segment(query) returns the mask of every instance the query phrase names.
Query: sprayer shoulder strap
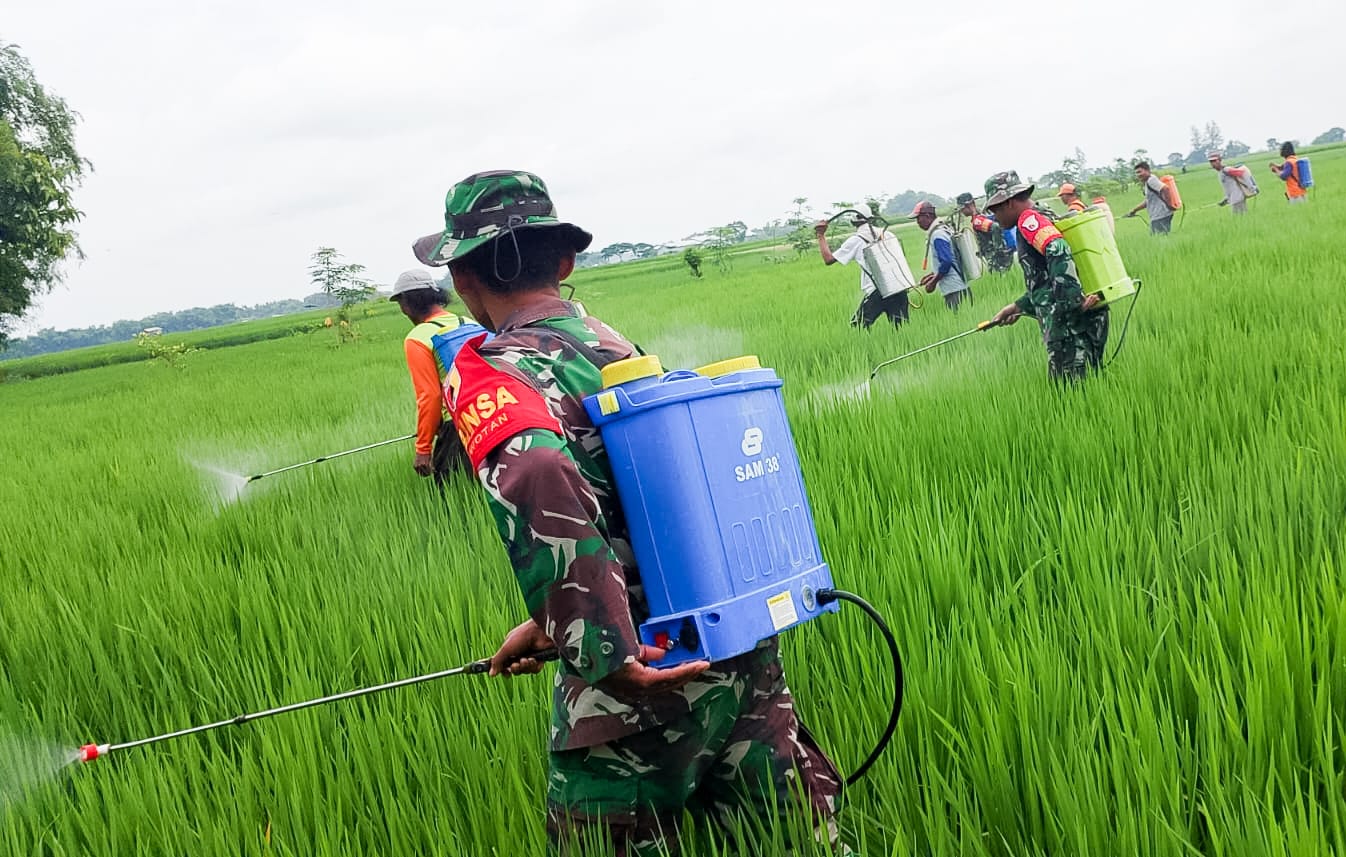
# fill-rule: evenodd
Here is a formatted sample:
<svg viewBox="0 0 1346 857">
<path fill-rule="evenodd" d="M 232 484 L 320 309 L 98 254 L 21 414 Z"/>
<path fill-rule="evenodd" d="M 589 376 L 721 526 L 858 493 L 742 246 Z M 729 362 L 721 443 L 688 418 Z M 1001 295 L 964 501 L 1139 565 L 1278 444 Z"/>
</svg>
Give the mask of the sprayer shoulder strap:
<svg viewBox="0 0 1346 857">
<path fill-rule="evenodd" d="M 961 279 L 964 275 L 955 240 L 955 233 L 951 226 L 944 220 L 934 222 L 927 236 L 926 253 L 922 268 L 927 268 L 937 232 L 942 228 L 949 243 L 953 258 L 953 268 L 958 274 Z M 938 259 L 934 270 L 938 269 Z"/>
<path fill-rule="evenodd" d="M 621 359 L 615 356 L 604 354 L 581 340 L 580 338 L 569 332 L 555 327 L 545 326 L 546 331 L 557 336 L 565 341 L 590 363 L 600 370 L 609 364 Z"/>
</svg>

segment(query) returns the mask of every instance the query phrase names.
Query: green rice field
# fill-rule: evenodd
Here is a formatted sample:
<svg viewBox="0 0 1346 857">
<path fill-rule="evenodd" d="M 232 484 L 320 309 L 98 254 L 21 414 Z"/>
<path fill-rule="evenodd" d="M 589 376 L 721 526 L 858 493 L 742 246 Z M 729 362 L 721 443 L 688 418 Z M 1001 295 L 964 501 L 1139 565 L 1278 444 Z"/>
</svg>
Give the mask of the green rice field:
<svg viewBox="0 0 1346 857">
<path fill-rule="evenodd" d="M 1178 178 L 1187 209 L 1169 238 L 1150 238 L 1143 218 L 1116 222 L 1128 271 L 1145 282 L 1120 355 L 1102 376 L 1067 391 L 1047 383 L 1045 354 L 1031 320 L 971 337 L 888 368 L 864 395 L 855 391 L 876 362 L 972 327 L 1023 291 L 1019 270 L 977 281 L 975 306 L 952 315 L 933 294 L 903 329 L 851 330 L 859 270 L 765 249 L 693 280 L 677 256 L 579 272 L 572 280 L 588 308 L 675 368 L 752 352 L 780 373 L 825 555 L 838 584 L 873 601 L 896 631 L 907 665 L 907 703 L 894 744 L 866 779 L 848 792 L 842 832 L 860 855 L 1346 855 L 1346 348 L 1346 148 L 1311 153 L 1319 187 L 1309 205 L 1288 207 L 1261 160 L 1252 159 L 1264 191 L 1242 220 L 1217 207 L 1218 180 L 1204 167 Z M 80 743 L 127 741 L 293 701 L 436 670 L 491 654 L 524 606 L 475 482 L 450 484 L 446 504 L 411 470 L 411 445 L 385 447 L 239 487 L 238 477 L 413 432 L 413 407 L 400 344 L 406 320 L 386 312 L 363 320 L 361 340 L 341 347 L 326 329 L 189 353 L 179 369 L 148 360 L 0 384 L 0 854 L 50 857 L 152 855 L 542 855 L 548 679 L 459 677 L 66 766 Z M 886 649 L 862 615 L 847 607 L 784 637 L 788 673 L 804 718 L 844 771 L 858 764 L 883 729 L 889 699 Z M 906 227 L 899 232 L 918 271 L 925 237 Z M 720 853 L 724 843 L 700 829 L 688 854 Z M 1126 305 L 1115 308 L 1109 351 L 1121 336 Z M 1119 214 L 1140 199 L 1135 190 L 1111 203 Z"/>
</svg>

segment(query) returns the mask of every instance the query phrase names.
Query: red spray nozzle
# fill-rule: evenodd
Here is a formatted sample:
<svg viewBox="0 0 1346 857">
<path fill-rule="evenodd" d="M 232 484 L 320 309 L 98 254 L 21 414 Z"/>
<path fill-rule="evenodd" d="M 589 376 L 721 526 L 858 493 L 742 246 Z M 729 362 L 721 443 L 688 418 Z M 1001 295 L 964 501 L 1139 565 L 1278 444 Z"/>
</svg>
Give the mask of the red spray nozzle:
<svg viewBox="0 0 1346 857">
<path fill-rule="evenodd" d="M 90 743 L 79 748 L 79 760 L 84 763 L 92 762 L 109 751 L 110 745 L 106 744 L 101 745 Z"/>
</svg>

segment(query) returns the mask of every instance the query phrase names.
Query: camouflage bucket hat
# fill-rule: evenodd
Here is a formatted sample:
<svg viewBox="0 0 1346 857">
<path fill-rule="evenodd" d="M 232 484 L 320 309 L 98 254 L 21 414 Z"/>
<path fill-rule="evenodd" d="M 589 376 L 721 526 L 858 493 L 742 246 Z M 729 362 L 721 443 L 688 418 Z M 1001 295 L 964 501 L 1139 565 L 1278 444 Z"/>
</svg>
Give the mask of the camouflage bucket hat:
<svg viewBox="0 0 1346 857">
<path fill-rule="evenodd" d="M 419 261 L 433 267 L 440 267 L 471 252 L 512 229 L 547 227 L 566 231 L 578 252 L 582 252 L 592 242 L 592 235 L 576 226 L 559 220 L 545 185 L 538 176 L 522 171 L 492 171 L 472 175 L 454 185 L 447 193 L 445 203 L 445 229 L 414 241 L 412 250 Z"/>
<path fill-rule="evenodd" d="M 995 174 L 986 181 L 984 187 L 988 208 L 998 205 L 1026 191 L 1031 194 L 1036 186 L 1022 182 L 1016 171 L 1011 170 Z"/>
<path fill-rule="evenodd" d="M 955 203 L 960 207 L 974 202 L 974 196 L 969 192 L 965 192 L 959 194 L 956 198 Z"/>
</svg>

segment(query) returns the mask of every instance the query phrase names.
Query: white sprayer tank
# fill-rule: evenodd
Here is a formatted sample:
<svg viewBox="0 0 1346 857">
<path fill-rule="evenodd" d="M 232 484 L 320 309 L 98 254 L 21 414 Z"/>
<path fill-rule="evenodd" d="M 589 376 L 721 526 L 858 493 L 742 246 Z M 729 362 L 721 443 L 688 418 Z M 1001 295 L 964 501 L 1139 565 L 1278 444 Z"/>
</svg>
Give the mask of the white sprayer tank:
<svg viewBox="0 0 1346 857">
<path fill-rule="evenodd" d="M 910 269 L 898 237 L 884 231 L 879 240 L 869 243 L 862 252 L 863 265 L 873 278 L 875 287 L 882 297 L 890 297 L 915 286 L 916 282 Z"/>
<path fill-rule="evenodd" d="M 959 261 L 961 271 L 964 281 L 969 283 L 981 277 L 983 273 L 982 262 L 978 254 L 978 247 L 975 237 L 970 229 L 963 229 L 953 233 L 953 247 Z"/>
</svg>

